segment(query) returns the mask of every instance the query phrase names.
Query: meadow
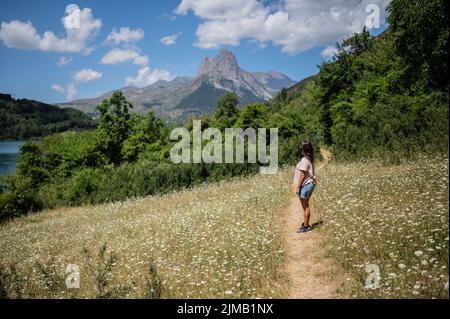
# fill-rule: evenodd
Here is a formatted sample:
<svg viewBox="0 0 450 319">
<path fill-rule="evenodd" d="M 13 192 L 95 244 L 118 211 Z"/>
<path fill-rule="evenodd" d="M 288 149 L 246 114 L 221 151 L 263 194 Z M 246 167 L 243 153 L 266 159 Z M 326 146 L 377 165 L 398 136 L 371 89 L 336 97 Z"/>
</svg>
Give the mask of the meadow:
<svg viewBox="0 0 450 319">
<path fill-rule="evenodd" d="M 0 225 L 0 296 L 11 298 L 282 298 L 287 296 L 290 284 L 285 269 L 288 253 L 283 235 L 283 215 L 289 202 L 293 167 L 278 171 L 278 175 L 260 175 L 201 185 L 191 189 L 162 195 L 131 199 L 122 202 L 55 209 L 20 217 Z M 448 242 L 449 238 L 448 155 L 422 156 L 396 164 L 384 164 L 375 160 L 346 163 L 331 162 L 318 170 L 318 186 L 313 197 L 313 217 L 324 222 L 317 230 L 324 256 L 331 257 L 348 280 L 338 290 L 338 295 L 351 298 L 448 298 Z M 66 267 L 71 263 L 80 266 L 80 289 L 66 289 Z M 380 276 L 374 277 L 377 268 Z"/>
<path fill-rule="evenodd" d="M 449 184 L 448 155 L 441 156 L 420 156 L 397 165 L 384 165 L 375 161 L 336 165 L 332 164 L 325 167 L 314 201 L 316 211 L 324 221 L 322 230 L 325 236 L 323 244 L 329 255 L 339 262 L 349 274 L 346 294 L 354 298 L 448 298 L 449 234 L 449 199 L 448 188 Z M 375 270 L 379 270 L 378 285 L 374 285 L 377 280 Z"/>
<path fill-rule="evenodd" d="M 290 176 L 286 170 L 277 175 L 256 176 L 246 179 L 242 178 L 214 184 L 206 184 L 192 189 L 160 196 L 132 199 L 122 202 L 75 208 L 61 208 L 21 217 L 0 226 L 0 281 L 4 296 L 11 298 L 233 298 L 281 297 L 284 293 L 286 280 L 280 269 L 284 259 L 284 254 L 277 214 L 280 208 L 288 202 Z M 74 263 L 80 267 L 80 289 L 67 289 L 65 285 L 66 266 Z"/>
</svg>

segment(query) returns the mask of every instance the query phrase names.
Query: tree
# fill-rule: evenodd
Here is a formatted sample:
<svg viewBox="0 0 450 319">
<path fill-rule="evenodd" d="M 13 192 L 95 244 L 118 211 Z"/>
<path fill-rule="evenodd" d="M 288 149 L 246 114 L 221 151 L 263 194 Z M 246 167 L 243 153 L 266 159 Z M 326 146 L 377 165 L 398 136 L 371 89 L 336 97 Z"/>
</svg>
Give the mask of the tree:
<svg viewBox="0 0 450 319">
<path fill-rule="evenodd" d="M 428 91 L 434 88 L 442 90 L 448 88 L 448 72 L 449 4 L 449 0 L 393 0 L 388 7 L 389 14 L 388 21 L 392 32 L 394 36 L 394 43 L 397 54 L 403 59 L 405 70 L 403 78 L 407 85 L 418 91 Z"/>
<path fill-rule="evenodd" d="M 279 100 L 282 102 L 285 102 L 287 99 L 287 90 L 284 86 L 280 92 L 279 96 Z"/>
<path fill-rule="evenodd" d="M 267 119 L 269 114 L 268 109 L 265 104 L 258 103 L 254 103 L 248 105 L 242 109 L 236 122 L 235 126 L 243 129 L 250 128 L 256 128 L 254 129 L 260 128 L 267 127 Z"/>
<path fill-rule="evenodd" d="M 233 124 L 236 120 L 237 116 L 239 113 L 237 106 L 239 102 L 236 93 L 228 93 L 220 98 L 217 103 L 217 107 L 215 113 L 215 117 L 219 127 L 222 128 L 232 127 Z"/>
<path fill-rule="evenodd" d="M 134 107 L 126 100 L 121 91 L 117 91 L 113 93 L 112 97 L 103 101 L 97 108 L 100 112 L 100 121 L 98 131 L 100 135 L 102 143 L 102 148 L 105 155 L 112 164 L 120 164 L 122 158 L 121 154 L 123 143 L 128 137 L 130 133 L 133 122 L 132 117 L 128 110 Z"/>
<path fill-rule="evenodd" d="M 122 150 L 123 155 L 126 160 L 131 162 L 137 160 L 140 153 L 141 153 L 153 143 L 164 144 L 167 135 L 165 126 L 162 121 L 154 116 L 153 112 L 149 111 L 145 116 L 135 116 L 135 123 L 132 129 L 132 132 L 124 142 Z"/>
<path fill-rule="evenodd" d="M 366 51 L 369 47 L 373 40 L 373 38 L 368 31 L 366 27 L 364 27 L 362 32 L 360 33 L 355 33 L 350 37 L 344 40 L 342 44 L 342 48 L 349 52 L 349 53 L 354 55 L 358 55 Z"/>
</svg>

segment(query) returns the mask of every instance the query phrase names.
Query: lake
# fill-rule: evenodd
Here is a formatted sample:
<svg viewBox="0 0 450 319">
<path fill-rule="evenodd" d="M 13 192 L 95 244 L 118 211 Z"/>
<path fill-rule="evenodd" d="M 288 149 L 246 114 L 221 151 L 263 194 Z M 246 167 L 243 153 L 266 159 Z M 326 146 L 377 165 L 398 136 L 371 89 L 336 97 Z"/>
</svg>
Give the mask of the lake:
<svg viewBox="0 0 450 319">
<path fill-rule="evenodd" d="M 0 176 L 13 173 L 15 170 L 20 148 L 26 141 L 0 141 Z"/>
</svg>

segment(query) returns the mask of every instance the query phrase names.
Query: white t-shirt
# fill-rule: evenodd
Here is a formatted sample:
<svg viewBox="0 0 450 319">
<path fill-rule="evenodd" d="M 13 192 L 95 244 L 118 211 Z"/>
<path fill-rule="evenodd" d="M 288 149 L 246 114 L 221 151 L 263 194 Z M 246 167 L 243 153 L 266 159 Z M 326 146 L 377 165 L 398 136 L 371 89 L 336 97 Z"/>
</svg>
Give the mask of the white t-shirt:
<svg viewBox="0 0 450 319">
<path fill-rule="evenodd" d="M 300 173 L 301 171 L 305 171 L 305 177 L 303 182 L 301 186 L 303 186 L 314 181 L 315 181 L 316 177 L 315 176 L 314 166 L 307 157 L 303 157 L 299 163 L 296 166 L 294 177 L 294 184 L 295 186 L 298 182 L 300 177 Z"/>
</svg>

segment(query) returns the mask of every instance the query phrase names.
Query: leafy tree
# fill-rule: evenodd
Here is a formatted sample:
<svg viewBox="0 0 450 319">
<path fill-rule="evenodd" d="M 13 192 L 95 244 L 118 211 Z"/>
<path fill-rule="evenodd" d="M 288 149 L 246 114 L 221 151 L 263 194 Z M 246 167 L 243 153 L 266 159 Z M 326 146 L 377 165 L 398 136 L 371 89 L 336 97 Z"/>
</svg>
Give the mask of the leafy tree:
<svg viewBox="0 0 450 319">
<path fill-rule="evenodd" d="M 232 125 L 235 121 L 239 111 L 237 107 L 239 103 L 236 93 L 228 93 L 220 98 L 217 103 L 217 107 L 215 111 L 215 118 L 219 127 L 221 128 L 232 127 Z"/>
<path fill-rule="evenodd" d="M 366 27 L 364 27 L 362 32 L 360 33 L 355 33 L 350 37 L 346 39 L 342 42 L 342 46 L 338 45 L 340 51 L 344 50 L 349 53 L 354 55 L 358 55 L 364 52 L 368 49 L 372 42 L 373 38 L 368 31 Z"/>
<path fill-rule="evenodd" d="M 102 140 L 102 145 L 104 153 L 111 163 L 116 164 L 120 164 L 122 157 L 122 147 L 124 142 L 128 137 L 130 133 L 133 121 L 132 115 L 128 112 L 133 107 L 126 99 L 120 91 L 115 91 L 111 98 L 105 100 L 97 107 L 100 113 L 100 121 L 98 131 Z"/>
<path fill-rule="evenodd" d="M 397 53 L 402 59 L 404 70 L 402 77 L 408 87 L 413 87 L 413 90 L 426 91 L 433 89 L 448 89 L 448 54 L 449 24 L 449 0 L 393 0 L 388 7 L 389 14 L 388 21 L 390 25 L 390 30 L 393 34 L 395 47 Z"/>
<path fill-rule="evenodd" d="M 122 154 L 125 159 L 130 162 L 137 160 L 140 153 L 149 148 L 153 144 L 164 145 L 167 141 L 167 131 L 163 122 L 154 116 L 153 112 L 149 112 L 144 116 L 136 116 L 134 120 L 134 124 L 130 134 L 123 144 Z"/>
<path fill-rule="evenodd" d="M 253 103 L 255 104 L 250 104 L 243 108 L 240 112 L 234 127 L 244 128 L 243 129 L 251 127 L 256 129 L 260 127 L 266 127 L 268 116 L 268 109 L 266 105 L 259 103 Z"/>
<path fill-rule="evenodd" d="M 284 87 L 283 87 L 280 92 L 278 98 L 279 96 L 279 101 L 281 102 L 285 102 L 287 99 L 287 89 Z"/>
</svg>

